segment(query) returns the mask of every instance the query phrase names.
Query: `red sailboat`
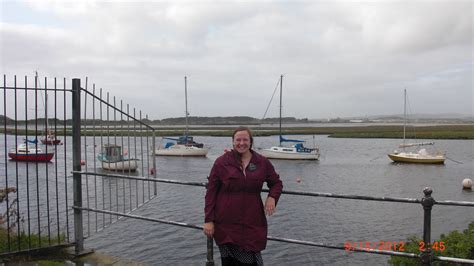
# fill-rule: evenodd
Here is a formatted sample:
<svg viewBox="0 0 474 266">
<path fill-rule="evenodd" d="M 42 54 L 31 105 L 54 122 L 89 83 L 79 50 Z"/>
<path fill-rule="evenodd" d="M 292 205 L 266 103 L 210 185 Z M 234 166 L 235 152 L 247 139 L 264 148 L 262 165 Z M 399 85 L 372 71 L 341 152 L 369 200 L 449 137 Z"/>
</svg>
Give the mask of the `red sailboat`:
<svg viewBox="0 0 474 266">
<path fill-rule="evenodd" d="M 17 148 L 11 149 L 8 155 L 12 160 L 20 161 L 41 162 L 47 162 L 51 161 L 54 156 L 54 152 L 43 152 L 43 150 L 39 148 L 35 147 L 37 145 L 30 145 L 26 143 L 22 144 L 20 144 Z"/>
</svg>

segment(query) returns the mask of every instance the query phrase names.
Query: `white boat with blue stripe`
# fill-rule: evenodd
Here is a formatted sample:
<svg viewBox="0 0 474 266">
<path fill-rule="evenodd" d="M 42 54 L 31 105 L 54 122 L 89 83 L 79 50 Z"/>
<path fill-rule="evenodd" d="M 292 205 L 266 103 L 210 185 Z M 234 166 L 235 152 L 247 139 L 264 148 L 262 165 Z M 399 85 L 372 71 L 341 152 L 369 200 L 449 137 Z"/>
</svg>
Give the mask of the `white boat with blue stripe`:
<svg viewBox="0 0 474 266">
<path fill-rule="evenodd" d="M 264 156 L 271 159 L 297 160 L 318 160 L 320 156 L 319 149 L 316 147 L 312 148 L 308 148 L 303 145 L 304 141 L 300 140 L 293 140 L 285 139 L 280 135 L 280 145 L 271 147 L 271 148 L 258 150 L 258 152 Z M 282 142 L 297 142 L 297 143 L 289 147 L 282 146 Z"/>
<path fill-rule="evenodd" d="M 282 136 L 282 91 L 283 75 L 281 75 L 279 83 L 280 85 L 280 110 L 279 129 L 280 127 L 279 135 L 280 139 L 279 146 L 274 146 L 270 148 L 257 150 L 259 153 L 268 158 L 272 159 L 295 160 L 318 160 L 320 156 L 320 152 L 318 148 L 314 145 L 314 147 L 310 148 L 305 147 L 302 143 L 306 142 L 302 140 L 286 139 Z M 281 145 L 286 142 L 296 143 L 289 147 Z"/>
</svg>

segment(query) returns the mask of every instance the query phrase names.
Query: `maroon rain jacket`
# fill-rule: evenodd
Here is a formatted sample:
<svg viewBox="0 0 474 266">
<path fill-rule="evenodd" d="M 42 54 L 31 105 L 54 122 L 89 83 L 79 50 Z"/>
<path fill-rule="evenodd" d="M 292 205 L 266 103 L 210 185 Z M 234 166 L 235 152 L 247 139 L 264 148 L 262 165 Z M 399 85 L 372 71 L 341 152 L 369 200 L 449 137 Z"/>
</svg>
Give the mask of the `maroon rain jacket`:
<svg viewBox="0 0 474 266">
<path fill-rule="evenodd" d="M 265 249 L 267 237 L 267 222 L 264 211 L 264 206 L 260 195 L 264 181 L 270 190 L 269 195 L 275 199 L 275 203 L 277 203 L 283 187 L 282 182 L 268 159 L 257 153 L 251 150 L 252 154 L 251 160 L 244 173 L 234 151 L 225 153 L 216 160 L 208 178 L 209 179 L 205 201 L 205 222 L 214 222 L 215 231 L 214 236 L 216 243 L 220 245 L 227 244 L 234 244 L 245 250 L 249 251 L 258 252 Z"/>
</svg>

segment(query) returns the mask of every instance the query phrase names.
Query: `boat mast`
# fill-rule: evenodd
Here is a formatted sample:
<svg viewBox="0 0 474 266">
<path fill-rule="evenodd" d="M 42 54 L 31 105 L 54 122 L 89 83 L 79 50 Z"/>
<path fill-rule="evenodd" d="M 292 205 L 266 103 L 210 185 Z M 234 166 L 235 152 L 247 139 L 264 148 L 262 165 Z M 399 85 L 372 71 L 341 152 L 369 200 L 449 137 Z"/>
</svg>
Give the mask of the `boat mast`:
<svg viewBox="0 0 474 266">
<path fill-rule="evenodd" d="M 280 140 L 280 146 L 283 146 L 281 145 L 282 131 L 282 89 L 283 75 L 281 75 L 280 80 L 280 110 L 279 117 L 280 115 L 279 124 Z"/>
<path fill-rule="evenodd" d="M 185 130 L 186 141 L 187 141 L 188 135 L 188 115 L 187 98 L 187 78 L 185 75 L 184 79 L 185 83 L 185 121 L 186 125 Z"/>
<path fill-rule="evenodd" d="M 47 96 L 47 92 L 45 88 L 45 98 L 43 102 L 43 103 L 45 110 L 45 130 L 44 128 L 45 133 L 45 137 L 47 138 L 49 129 L 48 115 Z M 39 88 L 40 86 L 40 82 L 39 78 L 38 71 L 35 71 L 35 84 L 36 88 Z"/>
<path fill-rule="evenodd" d="M 403 143 L 405 146 L 406 130 L 407 117 L 406 106 L 406 102 L 407 96 L 406 89 L 404 89 L 404 119 L 403 136 Z"/>
</svg>

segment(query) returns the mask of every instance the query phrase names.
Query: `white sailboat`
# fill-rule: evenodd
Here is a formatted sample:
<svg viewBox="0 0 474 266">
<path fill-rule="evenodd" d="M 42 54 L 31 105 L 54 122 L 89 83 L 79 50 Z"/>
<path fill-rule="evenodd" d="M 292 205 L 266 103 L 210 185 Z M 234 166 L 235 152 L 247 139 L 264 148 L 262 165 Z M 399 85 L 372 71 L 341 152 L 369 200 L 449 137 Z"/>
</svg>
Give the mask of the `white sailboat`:
<svg viewBox="0 0 474 266">
<path fill-rule="evenodd" d="M 411 151 L 405 149 L 410 148 L 416 149 L 416 148 L 428 145 L 434 145 L 434 142 L 426 142 L 410 143 L 406 143 L 406 135 L 407 113 L 406 105 L 407 97 L 407 93 L 405 88 L 404 93 L 404 115 L 403 138 L 403 143 L 398 146 L 403 150 L 401 151 L 396 150 L 388 155 L 391 160 L 395 162 L 404 163 L 434 164 L 443 164 L 446 158 L 445 154 L 440 152 L 429 152 L 424 148 L 420 148 L 419 150 Z"/>
<path fill-rule="evenodd" d="M 280 130 L 279 139 L 279 146 L 274 146 L 270 148 L 264 149 L 259 150 L 259 153 L 268 158 L 273 159 L 296 160 L 318 160 L 320 156 L 319 148 L 315 147 L 311 148 L 304 147 L 304 141 L 300 140 L 284 139 L 282 135 L 282 92 L 283 74 L 280 77 L 280 113 L 279 126 Z M 285 142 L 291 142 L 295 144 L 290 147 L 286 147 L 281 144 Z"/>
<path fill-rule="evenodd" d="M 189 136 L 188 123 L 188 114 L 189 116 L 187 105 L 187 76 L 184 77 L 185 83 L 185 117 L 186 125 L 185 132 L 184 136 L 177 138 L 164 138 L 162 139 L 174 141 L 172 142 L 167 142 L 163 148 L 155 149 L 155 155 L 160 156 L 174 156 L 197 157 L 206 157 L 210 148 L 204 147 L 204 144 L 195 142 L 192 136 Z"/>
</svg>

